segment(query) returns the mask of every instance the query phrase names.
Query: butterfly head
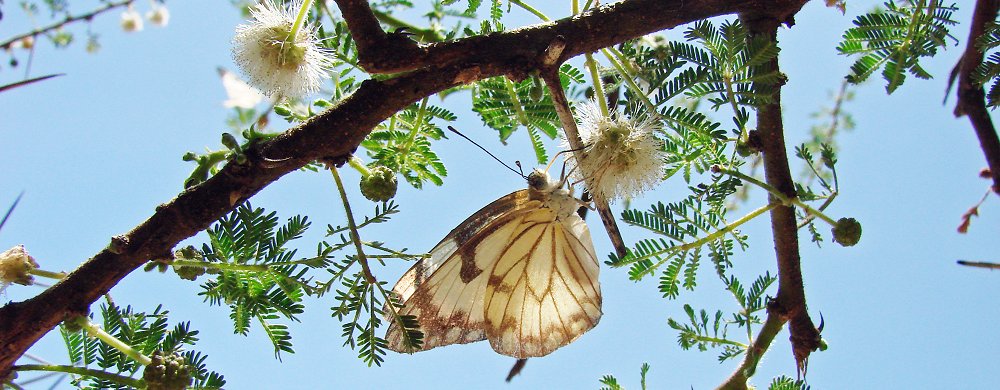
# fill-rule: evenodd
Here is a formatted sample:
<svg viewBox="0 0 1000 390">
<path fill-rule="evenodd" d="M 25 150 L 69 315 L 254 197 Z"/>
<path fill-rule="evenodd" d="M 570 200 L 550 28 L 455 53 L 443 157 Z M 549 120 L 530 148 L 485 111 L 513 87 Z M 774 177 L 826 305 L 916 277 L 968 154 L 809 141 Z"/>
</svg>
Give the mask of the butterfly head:
<svg viewBox="0 0 1000 390">
<path fill-rule="evenodd" d="M 550 193 L 562 186 L 563 182 L 554 182 L 548 174 L 548 173 L 536 167 L 527 177 L 527 180 L 529 188 L 536 191 Z"/>
</svg>

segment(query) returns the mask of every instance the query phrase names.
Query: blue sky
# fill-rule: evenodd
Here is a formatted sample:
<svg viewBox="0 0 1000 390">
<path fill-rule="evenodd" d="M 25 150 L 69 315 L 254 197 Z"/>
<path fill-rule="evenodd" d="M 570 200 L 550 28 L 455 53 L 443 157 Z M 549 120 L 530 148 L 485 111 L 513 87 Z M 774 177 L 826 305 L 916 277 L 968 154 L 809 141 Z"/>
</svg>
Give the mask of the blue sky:
<svg viewBox="0 0 1000 390">
<path fill-rule="evenodd" d="M 995 196 L 988 201 L 966 236 L 955 233 L 961 214 L 981 197 L 988 183 L 975 175 L 985 164 L 968 121 L 952 116 L 953 103 L 941 105 L 947 76 L 965 42 L 926 62 L 935 80 L 912 80 L 888 97 L 879 79 L 857 88 L 856 99 L 845 107 L 854 117 L 858 128 L 839 137 L 841 193 L 829 214 L 856 217 L 865 226 L 861 244 L 851 248 L 803 243 L 803 274 L 811 314 L 825 317 L 828 350 L 812 355 L 808 377 L 813 388 L 993 388 L 996 380 L 989 363 L 1000 357 L 1000 336 L 994 330 L 1000 316 L 994 297 L 1000 292 L 1000 274 L 955 266 L 956 259 L 996 261 L 1000 213 Z M 43 42 L 34 56 L 31 74 L 67 73 L 62 77 L 0 94 L 0 184 L 0 205 L 8 205 L 23 190 L 25 197 L 0 235 L 0 250 L 23 243 L 45 269 L 69 271 L 108 244 L 110 237 L 128 231 L 177 193 L 193 166 L 179 159 L 185 152 L 216 148 L 228 114 L 216 66 L 233 68 L 228 44 L 241 15 L 225 1 L 170 2 L 171 25 L 130 34 L 119 31 L 117 13 L 97 17 L 92 28 L 101 35 L 102 51 L 86 55 L 81 40 L 64 51 Z M 162 302 L 175 320 L 188 320 L 202 333 L 198 348 L 209 355 L 209 367 L 226 375 L 230 388 L 458 388 L 597 388 L 600 376 L 613 373 L 628 388 L 638 388 L 639 365 L 650 362 L 649 388 L 712 388 L 729 375 L 738 362 L 716 363 L 716 352 L 681 351 L 666 318 L 681 318 L 685 302 L 698 308 L 732 310 L 735 304 L 711 273 L 703 271 L 698 290 L 671 301 L 659 297 L 654 279 L 631 283 L 623 270 L 602 267 L 604 317 L 593 331 L 549 356 L 532 360 L 511 385 L 502 381 L 514 359 L 494 354 L 487 343 L 445 347 L 413 355 L 390 354 L 382 367 L 368 367 L 341 345 L 340 323 L 330 316 L 331 297 L 309 301 L 306 315 L 292 327 L 296 352 L 276 361 L 264 335 L 255 328 L 248 337 L 233 335 L 227 310 L 202 303 L 197 284 L 179 280 L 172 274 L 133 273 L 112 291 L 117 302 L 150 311 Z M 369 237 L 424 252 L 473 211 L 525 183 L 463 141 L 434 144 L 449 170 L 445 186 L 418 191 L 401 184 L 397 199 L 403 211 L 392 225 L 369 232 Z M 808 115 L 827 105 L 851 61 L 836 55 L 834 46 L 855 15 L 876 4 L 851 2 L 848 17 L 812 1 L 781 36 L 783 70 L 790 78 L 782 94 L 789 146 L 803 141 L 815 121 Z M 306 213 L 314 222 L 314 229 L 301 242 L 302 253 L 311 252 L 325 225 L 344 221 L 335 186 L 328 175 L 296 171 L 252 198 L 253 204 L 277 211 L 283 218 Z M 468 97 L 456 94 L 443 103 L 462 117 L 455 125 L 507 161 L 532 161 L 524 132 L 515 134 L 505 149 L 468 109 Z M 746 226 L 752 248 L 735 258 L 736 272 L 745 279 L 776 268 L 768 223 L 763 217 Z M 752 383 L 764 388 L 773 376 L 795 373 L 786 332 L 780 333 Z M 651 200 L 676 201 L 684 192 L 684 183 L 669 180 L 634 206 L 644 209 Z M 9 1 L 0 28 L 0 39 L 25 30 L 29 23 Z M 68 360 L 58 337 L 46 337 L 31 352 L 57 364 Z M 600 258 L 612 251 L 594 216 L 589 218 Z M 971 8 L 960 10 L 952 34 L 964 40 Z M 39 292 L 39 288 L 12 286 L 3 300 L 19 300 Z M 408 266 L 400 262 L 378 271 L 380 279 L 395 280 Z M 0 84 L 18 80 L 25 72 L 23 67 L 0 69 Z M 535 22 L 517 12 L 504 20 L 509 28 Z M 569 3 L 544 9 L 550 17 L 567 16 Z M 624 228 L 626 243 L 647 237 L 641 230 Z M 742 210 L 757 208 L 765 199 L 757 190 Z M 371 210 L 372 204 L 357 196 L 354 209 Z M 93 2 L 76 0 L 77 10 Z M 347 173 L 347 182 L 357 182 L 355 173 Z M 679 29 L 666 33 L 679 39 Z M 51 381 L 32 386 L 46 389 Z"/>
</svg>

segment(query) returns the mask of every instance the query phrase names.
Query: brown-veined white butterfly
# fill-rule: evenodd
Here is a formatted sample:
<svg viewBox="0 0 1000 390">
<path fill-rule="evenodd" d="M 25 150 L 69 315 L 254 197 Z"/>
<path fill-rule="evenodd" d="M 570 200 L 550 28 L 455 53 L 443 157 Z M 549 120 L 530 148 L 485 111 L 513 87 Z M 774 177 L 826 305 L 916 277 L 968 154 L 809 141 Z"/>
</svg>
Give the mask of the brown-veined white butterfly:
<svg viewBox="0 0 1000 390">
<path fill-rule="evenodd" d="M 521 359 L 546 355 L 578 338 L 597 324 L 601 316 L 601 296 L 598 279 L 599 267 L 588 228 L 575 211 L 582 205 L 565 186 L 565 180 L 552 180 L 546 172 L 536 169 L 527 177 L 528 187 L 500 198 L 473 214 L 454 229 L 431 250 L 429 257 L 419 261 L 402 276 L 393 289 L 402 304 L 396 313 L 401 316 L 415 315 L 424 337 L 419 349 L 411 350 L 406 333 L 392 320 L 386 338 L 389 349 L 400 352 L 415 352 L 452 344 L 468 343 L 488 339 L 495 352 Z"/>
</svg>

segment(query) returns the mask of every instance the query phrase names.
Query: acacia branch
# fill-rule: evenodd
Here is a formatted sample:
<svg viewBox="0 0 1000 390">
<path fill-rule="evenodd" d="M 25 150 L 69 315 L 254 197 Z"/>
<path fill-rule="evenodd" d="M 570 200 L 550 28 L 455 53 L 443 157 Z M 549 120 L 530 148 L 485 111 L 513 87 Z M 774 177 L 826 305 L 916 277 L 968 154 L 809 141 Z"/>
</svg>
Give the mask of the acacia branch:
<svg viewBox="0 0 1000 390">
<path fill-rule="evenodd" d="M 752 348 L 748 349 L 746 360 L 740 368 L 721 388 L 746 389 L 746 378 L 751 375 L 762 353 L 784 323 L 788 322 L 793 354 L 800 371 L 804 373 L 809 355 L 820 346 L 820 335 L 807 312 L 798 242 L 798 231 L 794 207 L 784 203 L 773 194 L 768 194 L 771 204 L 780 203 L 770 210 L 772 231 L 778 266 L 778 292 L 768 306 L 768 315 L 765 324 Z M 756 90 L 773 90 L 772 101 L 760 107 L 757 112 L 757 128 L 760 133 L 766 183 L 786 197 L 794 200 L 796 193 L 790 171 L 784 138 L 779 85 L 755 85 Z M 777 29 L 784 20 L 762 10 L 740 14 L 741 21 L 748 27 L 750 36 L 764 36 L 776 42 Z M 762 66 L 761 72 L 780 72 L 777 56 L 772 61 Z"/>
<path fill-rule="evenodd" d="M 421 69 L 387 80 L 365 80 L 354 93 L 326 111 L 273 138 L 253 145 L 246 150 L 247 159 L 242 163 L 230 162 L 205 182 L 181 192 L 176 198 L 157 207 L 152 216 L 90 259 L 60 281 L 33 298 L 0 307 L 0 378 L 6 378 L 15 362 L 29 347 L 63 320 L 88 311 L 90 305 L 130 273 L 150 260 L 171 258 L 171 250 L 182 240 L 194 235 L 280 177 L 314 160 L 345 161 L 375 126 L 409 105 L 449 88 L 491 77 L 509 74 L 525 74 L 538 67 L 546 47 L 561 35 L 567 42 L 561 60 L 696 20 L 753 9 L 770 10 L 772 14 L 791 17 L 806 0 L 780 2 L 757 0 L 628 0 L 579 16 L 508 32 L 431 45 L 428 51 L 432 56 L 411 61 L 422 64 Z M 338 4 L 361 6 L 358 2 L 339 0 Z"/>
<path fill-rule="evenodd" d="M 978 0 L 972 18 L 971 26 L 966 48 L 957 66 L 959 74 L 959 83 L 957 93 L 957 102 L 954 114 L 958 117 L 967 115 L 977 136 L 991 172 L 993 183 L 992 190 L 1000 195 L 1000 142 L 986 106 L 984 88 L 972 80 L 972 75 L 976 68 L 982 63 L 984 54 L 977 47 L 976 41 L 985 31 L 988 25 L 995 20 L 1000 6 L 1000 0 Z"/>
</svg>

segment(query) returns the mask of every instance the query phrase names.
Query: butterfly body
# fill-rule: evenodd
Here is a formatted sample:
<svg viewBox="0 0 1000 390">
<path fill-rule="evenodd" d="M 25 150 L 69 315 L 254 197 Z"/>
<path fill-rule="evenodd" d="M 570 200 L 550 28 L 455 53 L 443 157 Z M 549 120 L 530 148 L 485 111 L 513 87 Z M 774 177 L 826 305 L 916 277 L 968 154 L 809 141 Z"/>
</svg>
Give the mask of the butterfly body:
<svg viewBox="0 0 1000 390">
<path fill-rule="evenodd" d="M 466 343 L 487 339 L 498 353 L 520 358 L 543 356 L 571 342 L 597 324 L 601 315 L 601 296 L 598 281 L 599 268 L 589 231 L 584 222 L 576 213 L 581 204 L 560 181 L 551 181 L 544 172 L 537 170 L 528 176 L 529 188 L 513 192 L 493 202 L 466 219 L 431 250 L 430 257 L 420 261 L 407 271 L 393 289 L 403 304 L 397 314 L 416 316 L 424 337 L 421 347 L 414 350 L 405 338 L 406 334 L 392 322 L 386 338 L 390 349 L 402 352 L 415 352 L 449 344 Z"/>
</svg>

